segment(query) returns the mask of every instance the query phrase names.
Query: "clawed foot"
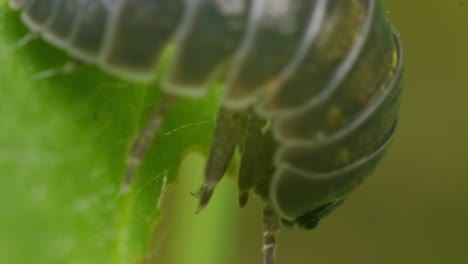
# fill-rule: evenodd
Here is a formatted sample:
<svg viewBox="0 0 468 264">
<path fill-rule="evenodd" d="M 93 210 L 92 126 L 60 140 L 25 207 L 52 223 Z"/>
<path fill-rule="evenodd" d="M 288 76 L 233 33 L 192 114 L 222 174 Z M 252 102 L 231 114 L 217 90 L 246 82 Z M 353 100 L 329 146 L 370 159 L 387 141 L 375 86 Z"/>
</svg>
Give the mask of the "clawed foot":
<svg viewBox="0 0 468 264">
<path fill-rule="evenodd" d="M 201 212 L 207 205 L 209 201 L 210 201 L 216 186 L 216 184 L 204 183 L 197 193 L 196 192 L 196 196 L 199 200 L 199 202 L 198 207 L 196 212 L 197 214 Z"/>
</svg>

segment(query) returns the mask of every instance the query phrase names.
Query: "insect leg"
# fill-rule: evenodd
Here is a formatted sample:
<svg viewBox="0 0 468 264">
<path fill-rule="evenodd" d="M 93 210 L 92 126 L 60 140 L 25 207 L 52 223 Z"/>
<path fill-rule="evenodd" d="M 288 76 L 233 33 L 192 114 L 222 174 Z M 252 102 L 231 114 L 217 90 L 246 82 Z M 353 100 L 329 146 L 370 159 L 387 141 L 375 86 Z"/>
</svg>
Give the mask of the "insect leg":
<svg viewBox="0 0 468 264">
<path fill-rule="evenodd" d="M 70 74 L 74 72 L 82 66 L 84 65 L 84 63 L 78 60 L 72 60 L 74 61 L 70 61 L 59 67 L 53 68 L 46 70 L 40 72 L 35 74 L 34 78 L 40 80 L 50 78 L 59 74 Z"/>
<path fill-rule="evenodd" d="M 280 223 L 279 218 L 271 207 L 267 206 L 263 212 L 263 232 L 264 240 L 263 244 L 264 260 L 264 264 L 274 264 L 275 257 L 276 239 L 276 235 L 278 232 L 280 227 Z"/>
<path fill-rule="evenodd" d="M 246 205 L 248 200 L 249 192 L 253 184 L 252 180 L 254 176 L 255 166 L 259 158 L 263 134 L 262 133 L 262 129 L 265 125 L 266 121 L 259 118 L 254 114 L 250 114 L 247 124 L 247 127 L 241 147 L 241 153 L 242 155 L 239 173 L 238 183 L 239 189 L 239 205 L 242 209 Z"/>
<path fill-rule="evenodd" d="M 248 115 L 249 112 L 232 112 L 221 108 L 218 113 L 214 137 L 212 146 L 210 150 L 205 170 L 205 181 L 197 194 L 199 197 L 199 206 L 197 212 L 201 211 L 206 206 L 210 199 L 217 184 L 221 180 L 225 173 L 234 154 L 235 148 L 240 142 L 245 130 L 245 126 Z"/>
<path fill-rule="evenodd" d="M 39 38 L 39 34 L 34 32 L 29 32 L 20 39 L 19 40 L 16 45 L 16 48 L 21 48 L 23 47 L 32 41 L 38 38 Z"/>
<path fill-rule="evenodd" d="M 155 106 L 153 110 L 148 117 L 143 127 L 140 131 L 137 137 L 132 146 L 127 163 L 127 168 L 125 178 L 122 184 L 120 189 L 121 193 L 125 193 L 128 191 L 136 171 L 141 163 L 141 162 L 148 151 L 150 146 L 154 139 L 154 138 L 161 128 L 164 120 L 168 112 L 177 101 L 177 97 L 169 95 L 164 95 L 160 100 Z"/>
</svg>

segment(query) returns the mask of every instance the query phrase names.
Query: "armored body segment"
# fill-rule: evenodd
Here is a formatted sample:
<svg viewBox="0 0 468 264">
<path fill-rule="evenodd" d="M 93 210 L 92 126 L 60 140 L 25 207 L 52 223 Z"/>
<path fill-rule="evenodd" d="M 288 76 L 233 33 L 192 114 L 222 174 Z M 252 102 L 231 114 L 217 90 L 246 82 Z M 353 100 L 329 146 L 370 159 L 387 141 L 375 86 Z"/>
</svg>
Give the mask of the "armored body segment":
<svg viewBox="0 0 468 264">
<path fill-rule="evenodd" d="M 272 204 L 282 219 L 290 221 L 294 221 L 330 203 L 341 201 L 352 191 L 361 184 L 382 158 L 387 148 L 390 141 L 390 135 L 384 144 L 372 154 L 364 158 L 341 169 L 327 172 L 317 173 L 298 170 L 287 165 L 278 167 L 270 185 L 270 193 L 269 197 Z M 310 217 L 315 218 L 312 214 Z"/>
<path fill-rule="evenodd" d="M 267 4 L 260 10 L 260 14 L 252 17 L 257 21 L 251 22 L 249 28 L 250 32 L 246 32 L 244 42 L 232 65 L 231 73 L 227 80 L 223 101 L 223 106 L 234 109 L 243 109 L 256 100 L 256 96 L 261 88 L 268 86 L 268 83 L 274 83 L 278 77 L 280 71 L 284 69 L 302 45 L 308 45 L 312 39 L 307 36 L 307 32 L 322 14 L 320 6 L 324 6 L 325 0 L 317 1 L 297 1 L 269 0 Z"/>
<path fill-rule="evenodd" d="M 182 0 L 134 0 L 130 1 L 121 1 L 122 5 L 113 23 L 108 41 L 109 45 L 105 47 L 104 55 L 101 57 L 100 64 L 109 71 L 131 80 L 142 81 L 146 82 L 154 79 L 156 66 L 163 50 L 166 46 L 173 35 L 181 18 L 184 8 Z"/>
<path fill-rule="evenodd" d="M 176 41 L 176 52 L 166 82 L 165 89 L 172 94 L 195 96 L 200 96 L 204 94 L 222 66 L 226 64 L 239 47 L 244 36 L 247 28 L 251 6 L 251 2 L 261 3 L 265 0 L 258 1 L 246 0 L 193 0 L 188 2 L 194 3 L 189 8 L 190 14 L 186 16 L 179 37 Z"/>
<path fill-rule="evenodd" d="M 370 106 L 359 116 L 358 121 L 331 136 L 325 140 L 315 144 L 309 145 L 291 145 L 285 144 L 277 153 L 275 164 L 280 164 L 287 163 L 288 165 L 298 169 L 310 172 L 327 172 L 340 169 L 345 166 L 358 161 L 370 155 L 383 144 L 389 137 L 388 135 L 395 125 L 397 117 L 402 84 L 401 70 L 398 70 L 390 85 L 381 96 L 370 102 Z"/>
<path fill-rule="evenodd" d="M 22 20 L 33 32 L 38 33 L 42 31 L 44 26 L 50 19 L 54 12 L 59 0 L 51 0 L 47 1 L 41 0 L 31 0 L 22 4 L 27 5 L 25 12 L 22 13 Z"/>
<path fill-rule="evenodd" d="M 384 154 L 389 145 L 396 128 L 400 97 L 403 85 L 403 54 L 397 33 L 394 33 L 394 40 L 396 44 L 397 62 L 392 68 L 392 78 L 382 96 L 375 99 L 365 113 L 361 113 L 359 121 L 345 131 L 338 132 L 328 141 L 318 144 L 297 146 L 284 144 L 278 149 L 275 159 L 277 170 L 270 181 L 269 198 L 274 206 L 284 219 L 290 220 L 299 219 L 304 222 L 304 216 L 309 212 L 313 212 L 322 206 L 342 200 L 367 177 Z M 306 215 L 313 218 L 314 216 Z"/>
<path fill-rule="evenodd" d="M 368 22 L 371 27 L 369 34 L 361 36 L 365 41 L 352 62 L 352 66 L 344 72 L 335 74 L 325 87 L 331 91 L 327 97 L 313 105 L 297 110 L 289 115 L 280 118 L 275 125 L 275 135 L 292 144 L 302 145 L 312 142 L 318 142 L 342 130 L 346 130 L 359 117 L 378 99 L 386 94 L 386 90 L 392 88 L 388 85 L 394 76 L 394 68 L 397 60 L 394 37 L 392 30 L 389 26 L 382 6 L 376 5 Z M 306 122 L 303 120 L 311 120 Z"/>
<path fill-rule="evenodd" d="M 319 94 L 324 93 L 328 93 L 326 84 L 335 77 L 337 69 L 347 61 L 357 43 L 366 36 L 361 33 L 366 30 L 366 23 L 368 19 L 368 13 L 372 11 L 372 4 L 367 0 L 337 0 L 335 1 L 328 1 L 323 15 L 325 20 L 321 24 L 320 31 L 317 38 L 310 46 L 307 51 L 297 63 L 294 68 L 290 69 L 283 73 L 278 83 L 265 93 L 265 98 L 257 108 L 260 114 L 264 116 L 278 115 L 283 113 L 292 111 L 312 100 L 320 100 Z"/>
<path fill-rule="evenodd" d="M 80 4 L 82 2 L 75 0 L 62 0 L 58 2 L 56 10 L 54 15 L 49 23 L 48 22 L 47 31 L 43 32 L 43 37 L 50 42 L 62 48 L 71 49 L 71 37 L 76 27 L 73 26 L 77 24 Z"/>
<path fill-rule="evenodd" d="M 118 0 L 110 0 L 105 3 L 105 1 L 87 0 L 80 0 L 81 4 L 72 34 L 71 45 L 72 49 L 71 50 L 77 54 L 77 56 L 91 63 L 95 63 L 104 43 L 105 31 L 110 17 L 116 8 Z"/>
</svg>

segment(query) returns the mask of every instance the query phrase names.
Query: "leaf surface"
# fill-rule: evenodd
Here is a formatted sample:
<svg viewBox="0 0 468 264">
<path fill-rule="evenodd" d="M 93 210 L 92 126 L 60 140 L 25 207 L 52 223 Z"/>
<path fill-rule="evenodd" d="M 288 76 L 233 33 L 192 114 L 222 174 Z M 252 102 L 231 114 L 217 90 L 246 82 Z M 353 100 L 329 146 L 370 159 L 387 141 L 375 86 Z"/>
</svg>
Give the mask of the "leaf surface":
<svg viewBox="0 0 468 264">
<path fill-rule="evenodd" d="M 217 89 L 203 99 L 181 99 L 169 115 L 161 132 L 140 169 L 129 194 L 119 197 L 118 192 L 123 177 L 128 150 L 146 115 L 161 94 L 158 85 L 137 85 L 109 76 L 93 66 L 86 66 L 69 75 L 57 75 L 47 79 L 37 79 L 36 75 L 42 71 L 61 66 L 71 59 L 65 53 L 40 40 L 35 40 L 23 46 L 18 46 L 19 40 L 28 33 L 19 18 L 19 14 L 9 9 L 6 0 L 0 0 L 0 192 L 0 259 L 6 263 L 136 263 L 144 256 L 148 248 L 152 231 L 160 214 L 160 200 L 165 187 L 175 181 L 178 167 L 184 155 L 190 150 L 205 150 L 211 139 L 217 105 Z"/>
</svg>

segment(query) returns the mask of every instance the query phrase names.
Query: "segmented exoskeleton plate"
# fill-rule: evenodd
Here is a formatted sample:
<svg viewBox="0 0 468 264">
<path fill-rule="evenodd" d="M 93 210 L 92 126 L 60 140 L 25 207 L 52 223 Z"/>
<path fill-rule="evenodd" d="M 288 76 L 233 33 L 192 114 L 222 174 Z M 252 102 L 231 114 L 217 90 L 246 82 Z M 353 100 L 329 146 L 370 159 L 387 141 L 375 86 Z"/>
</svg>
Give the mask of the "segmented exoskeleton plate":
<svg viewBox="0 0 468 264">
<path fill-rule="evenodd" d="M 204 95 L 213 80 L 223 80 L 225 84 L 213 143 L 207 163 L 205 183 L 200 190 L 200 210 L 207 204 L 217 184 L 224 174 L 236 148 L 239 147 L 242 158 L 239 173 L 240 205 L 245 206 L 251 187 L 265 200 L 267 207 L 264 212 L 265 243 L 265 263 L 273 263 L 275 236 L 280 220 L 286 226 L 297 225 L 303 228 L 314 228 L 319 220 L 339 205 L 367 176 L 382 157 L 388 146 L 396 127 L 402 82 L 402 51 L 399 39 L 388 20 L 381 0 L 311 0 L 307 1 L 279 0 L 12 0 L 12 6 L 22 10 L 22 20 L 33 32 L 52 44 L 63 49 L 79 60 L 89 64 L 97 64 L 104 70 L 125 79 L 146 82 L 153 81 L 162 54 L 171 42 L 176 49 L 162 85 L 168 95 L 161 99 L 132 148 L 124 187 L 128 187 L 154 136 L 159 130 L 166 113 L 179 96 L 199 97 Z"/>
</svg>

